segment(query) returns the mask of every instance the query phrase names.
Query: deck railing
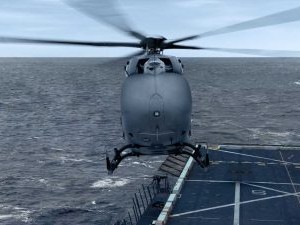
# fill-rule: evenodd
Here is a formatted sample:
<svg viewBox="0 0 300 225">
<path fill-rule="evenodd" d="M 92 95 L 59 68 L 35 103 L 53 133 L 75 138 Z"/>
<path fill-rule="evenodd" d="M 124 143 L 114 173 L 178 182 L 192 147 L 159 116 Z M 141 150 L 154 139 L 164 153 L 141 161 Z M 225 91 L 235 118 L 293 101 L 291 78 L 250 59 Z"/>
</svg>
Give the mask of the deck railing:
<svg viewBox="0 0 300 225">
<path fill-rule="evenodd" d="M 124 219 L 118 221 L 113 224 L 116 225 L 137 225 L 143 214 L 147 209 L 150 205 L 155 204 L 159 207 L 161 207 L 157 204 L 164 204 L 163 202 L 154 202 L 156 196 L 160 193 L 170 193 L 171 189 L 171 187 L 169 181 L 168 176 L 154 176 L 151 184 L 147 185 L 142 184 L 141 186 L 134 195 L 132 199 L 132 207 L 127 213 L 127 214 Z"/>
</svg>

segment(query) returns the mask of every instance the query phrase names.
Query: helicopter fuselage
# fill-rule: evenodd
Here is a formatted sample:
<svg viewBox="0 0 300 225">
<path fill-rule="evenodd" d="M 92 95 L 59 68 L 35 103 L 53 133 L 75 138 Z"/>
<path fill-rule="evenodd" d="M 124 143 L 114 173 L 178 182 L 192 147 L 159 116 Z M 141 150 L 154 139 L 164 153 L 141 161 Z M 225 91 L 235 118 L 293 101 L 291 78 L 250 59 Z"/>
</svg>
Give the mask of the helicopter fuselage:
<svg viewBox="0 0 300 225">
<path fill-rule="evenodd" d="M 137 57 L 128 62 L 126 69 L 127 77 L 122 87 L 121 104 L 121 120 L 124 136 L 128 144 L 133 144 L 141 147 L 131 150 L 139 154 L 145 155 L 166 154 L 170 154 L 181 148 L 179 144 L 188 141 L 191 131 L 191 120 L 192 100 L 190 88 L 188 83 L 182 74 L 182 68 L 181 61 L 174 57 L 170 57 L 163 55 L 156 54 L 154 55 L 146 55 L 141 57 Z M 149 60 L 155 62 L 159 60 L 163 61 L 166 66 L 165 72 L 156 73 L 150 70 L 150 73 L 145 72 L 147 66 L 144 62 Z"/>
</svg>

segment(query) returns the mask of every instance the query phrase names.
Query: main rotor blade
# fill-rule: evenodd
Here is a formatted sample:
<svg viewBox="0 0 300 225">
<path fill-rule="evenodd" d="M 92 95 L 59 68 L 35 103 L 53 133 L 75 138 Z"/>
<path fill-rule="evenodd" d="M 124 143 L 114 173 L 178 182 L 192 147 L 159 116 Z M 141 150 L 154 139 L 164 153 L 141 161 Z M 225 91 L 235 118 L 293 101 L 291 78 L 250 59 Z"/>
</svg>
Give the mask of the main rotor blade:
<svg viewBox="0 0 300 225">
<path fill-rule="evenodd" d="M 273 50 L 255 49 L 240 49 L 222 48 L 216 48 L 204 47 L 201 49 L 206 50 L 217 51 L 224 52 L 237 53 L 242 54 L 255 55 L 259 56 L 278 57 L 300 57 L 300 51 L 296 51 L 280 50 Z"/>
<path fill-rule="evenodd" d="M 94 19 L 99 22 L 104 22 L 128 34 L 129 35 L 134 37 L 140 40 L 142 40 L 147 37 L 145 36 L 139 32 L 136 31 L 131 28 L 124 14 L 121 13 L 119 9 L 115 6 L 115 1 L 111 0 L 83 0 L 85 1 L 79 0 L 64 0 L 64 2 L 73 8 L 77 10 Z"/>
<path fill-rule="evenodd" d="M 143 50 L 138 51 L 128 55 L 124 56 L 121 57 L 123 58 L 132 58 L 133 57 L 142 55 L 146 53 L 146 50 L 143 49 Z"/>
<path fill-rule="evenodd" d="M 199 35 L 191 35 L 193 36 L 189 36 L 173 40 L 173 41 L 166 42 L 165 45 L 167 46 L 180 42 L 184 41 L 191 40 L 199 38 Z"/>
<path fill-rule="evenodd" d="M 133 57 L 142 55 L 146 53 L 146 50 L 139 50 L 139 51 L 131 53 L 131 54 L 119 57 L 112 58 L 108 58 L 103 62 L 102 62 L 98 65 L 108 65 L 125 64 L 126 61 L 124 60 L 128 60 Z"/>
<path fill-rule="evenodd" d="M 211 31 L 203 33 L 198 35 L 200 37 L 205 37 L 223 34 L 227 33 L 240 31 L 252 29 L 256 28 L 269 26 L 298 21 L 300 20 L 300 7 L 298 7 L 292 9 L 276 13 L 262 17 L 255 19 L 236 24 L 229 26 L 228 26 Z"/>
<path fill-rule="evenodd" d="M 139 43 L 121 42 L 97 42 L 79 41 L 61 40 L 57 40 L 37 39 L 25 38 L 5 37 L 1 37 L 0 35 L 0 43 L 11 43 L 30 44 L 47 44 L 66 45 L 72 45 L 85 46 L 104 47 L 134 47 L 139 48 L 141 47 Z"/>
<path fill-rule="evenodd" d="M 167 44 L 167 46 L 164 46 L 163 49 L 183 49 L 198 50 L 203 49 L 202 47 L 192 46 L 188 46 L 182 45 L 170 44 L 172 45 Z"/>
</svg>

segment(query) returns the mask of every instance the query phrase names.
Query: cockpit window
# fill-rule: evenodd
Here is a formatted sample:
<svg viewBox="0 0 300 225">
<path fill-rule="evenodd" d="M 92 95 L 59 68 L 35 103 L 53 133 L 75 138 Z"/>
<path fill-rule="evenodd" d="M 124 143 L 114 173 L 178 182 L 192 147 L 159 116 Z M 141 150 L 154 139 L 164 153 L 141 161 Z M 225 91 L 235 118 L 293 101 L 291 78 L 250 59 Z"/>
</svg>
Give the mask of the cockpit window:
<svg viewBox="0 0 300 225">
<path fill-rule="evenodd" d="M 138 74 L 144 73 L 144 64 L 150 59 L 148 58 L 143 58 L 145 59 L 140 59 L 137 64 L 137 73 L 140 73 Z"/>
<path fill-rule="evenodd" d="M 160 60 L 162 60 L 164 62 L 166 71 L 168 73 L 169 72 L 173 72 L 173 67 L 170 59 L 168 58 L 160 58 Z"/>
<path fill-rule="evenodd" d="M 147 74 L 158 74 L 165 73 L 166 71 L 165 67 L 165 63 L 161 60 L 158 58 L 150 58 L 144 65 L 144 73 Z"/>
<path fill-rule="evenodd" d="M 168 58 L 143 58 L 145 59 L 140 59 L 137 64 L 137 73 L 142 74 L 140 73 L 151 74 L 157 74 L 169 72 L 173 72 L 173 67 L 170 59 Z"/>
</svg>

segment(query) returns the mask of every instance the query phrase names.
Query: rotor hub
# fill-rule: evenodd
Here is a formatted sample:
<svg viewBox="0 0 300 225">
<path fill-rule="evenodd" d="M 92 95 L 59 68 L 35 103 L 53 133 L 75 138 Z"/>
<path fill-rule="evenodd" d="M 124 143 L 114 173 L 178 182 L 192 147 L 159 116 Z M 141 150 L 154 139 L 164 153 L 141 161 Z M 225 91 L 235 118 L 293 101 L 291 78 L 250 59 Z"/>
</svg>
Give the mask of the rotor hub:
<svg viewBox="0 0 300 225">
<path fill-rule="evenodd" d="M 150 36 L 152 37 L 147 37 L 141 41 L 141 44 L 142 48 L 148 50 L 146 51 L 150 51 L 159 52 L 163 50 L 163 46 L 166 39 L 167 40 L 165 37 L 161 36 Z"/>
</svg>

